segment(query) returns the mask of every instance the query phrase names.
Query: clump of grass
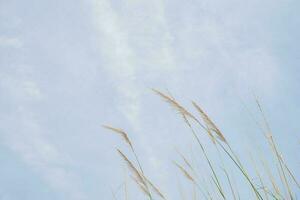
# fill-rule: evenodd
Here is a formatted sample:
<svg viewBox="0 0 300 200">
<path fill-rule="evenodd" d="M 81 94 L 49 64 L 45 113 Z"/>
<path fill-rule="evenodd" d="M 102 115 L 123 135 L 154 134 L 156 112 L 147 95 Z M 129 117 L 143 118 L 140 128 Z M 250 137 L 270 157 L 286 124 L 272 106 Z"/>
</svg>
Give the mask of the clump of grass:
<svg viewBox="0 0 300 200">
<path fill-rule="evenodd" d="M 200 148 L 200 152 L 207 164 L 209 169 L 208 179 L 213 183 L 213 187 L 209 189 L 205 185 L 203 181 L 199 184 L 199 177 L 196 169 L 183 154 L 178 151 L 177 152 L 183 161 L 183 165 L 178 162 L 174 161 L 174 165 L 178 168 L 182 175 L 198 189 L 204 199 L 241 199 L 239 195 L 239 188 L 233 185 L 232 173 L 226 167 L 223 161 L 224 157 L 235 166 L 241 177 L 243 177 L 252 191 L 255 199 L 263 200 L 276 199 L 288 199 L 292 200 L 297 198 L 293 189 L 300 189 L 300 185 L 298 181 L 281 154 L 273 136 L 270 126 L 265 116 L 260 102 L 256 99 L 257 106 L 263 119 L 263 123 L 258 123 L 268 143 L 276 161 L 275 165 L 278 169 L 278 173 L 273 175 L 265 159 L 261 158 L 263 171 L 259 170 L 253 158 L 251 159 L 254 166 L 250 166 L 255 172 L 255 176 L 251 176 L 247 169 L 242 162 L 237 154 L 232 148 L 225 136 L 209 116 L 195 101 L 190 102 L 200 117 L 199 118 L 183 106 L 172 96 L 155 89 L 152 91 L 160 97 L 178 112 L 189 129 Z M 156 197 L 166 200 L 166 196 L 161 191 L 158 187 L 153 184 L 145 174 L 142 167 L 133 145 L 127 134 L 124 130 L 110 126 L 104 125 L 103 127 L 121 136 L 130 149 L 135 159 L 133 163 L 121 150 L 117 149 L 118 152 L 127 165 L 131 173 L 131 177 L 141 191 L 145 194 L 148 199 L 152 200 Z M 206 133 L 212 144 L 218 154 L 218 159 L 219 165 L 214 164 L 209 156 L 196 131 L 195 126 L 199 126 Z M 258 185 L 254 180 L 256 177 L 259 181 Z M 266 178 L 260 174 L 267 174 Z M 231 194 L 225 193 L 225 191 L 230 191 Z M 196 195 L 193 196 L 196 200 Z M 222 166 L 218 168 L 220 164 Z"/>
<path fill-rule="evenodd" d="M 133 145 L 129 138 L 127 133 L 124 130 L 110 126 L 106 125 L 103 125 L 103 127 L 111 131 L 120 135 L 129 146 L 131 151 L 135 158 L 136 163 L 137 161 L 138 169 L 135 165 L 120 149 L 117 149 L 117 151 L 122 158 L 124 160 L 128 167 L 131 172 L 131 176 L 133 180 L 144 194 L 151 200 L 153 200 L 152 191 L 162 199 L 166 200 L 165 196 L 162 193 L 159 188 L 154 185 L 146 176 L 143 170 L 140 162 Z"/>
</svg>

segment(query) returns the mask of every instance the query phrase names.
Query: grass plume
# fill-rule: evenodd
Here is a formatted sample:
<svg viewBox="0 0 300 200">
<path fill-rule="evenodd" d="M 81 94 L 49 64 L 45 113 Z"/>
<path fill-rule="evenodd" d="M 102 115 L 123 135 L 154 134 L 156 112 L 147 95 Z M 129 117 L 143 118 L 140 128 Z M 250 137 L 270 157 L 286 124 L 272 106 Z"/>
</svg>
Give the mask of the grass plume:
<svg viewBox="0 0 300 200">
<path fill-rule="evenodd" d="M 277 170 L 277 174 L 269 169 L 267 160 L 259 155 L 251 157 L 252 166 L 245 166 L 244 158 L 241 160 L 237 153 L 233 149 L 230 144 L 218 127 L 204 110 L 193 100 L 192 105 L 200 117 L 198 118 L 181 104 L 172 96 L 155 89 L 151 90 L 166 102 L 179 113 L 185 123 L 192 134 L 196 142 L 200 146 L 200 151 L 199 155 L 203 157 L 210 173 L 202 174 L 198 173 L 197 168 L 192 165 L 184 154 L 177 151 L 184 164 L 182 165 L 175 161 L 173 162 L 185 178 L 193 184 L 193 192 L 190 199 L 197 199 L 195 187 L 200 191 L 204 199 L 230 199 L 231 196 L 234 200 L 242 199 L 239 188 L 232 177 L 236 178 L 237 174 L 239 179 L 244 179 L 245 184 L 242 188 L 248 188 L 252 193 L 254 199 L 263 200 L 293 200 L 297 198 L 295 189 L 299 190 L 300 186 L 299 182 L 281 153 L 272 133 L 270 126 L 264 113 L 260 103 L 256 98 L 256 103 L 263 120 L 262 124 L 255 120 L 263 132 L 274 158 L 276 162 L 272 164 Z M 128 167 L 130 171 L 132 179 L 141 191 L 151 200 L 157 198 L 167 200 L 166 195 L 162 193 L 161 189 L 152 183 L 146 175 L 142 167 L 138 156 L 133 145 L 126 132 L 122 129 L 106 125 L 103 125 L 103 128 L 107 129 L 121 136 L 121 137 L 129 147 L 134 157 L 134 163 L 118 148 L 117 151 Z M 202 129 L 200 130 L 206 132 L 212 142 L 208 144 L 218 153 L 217 159 L 210 155 L 200 139 L 198 131 L 193 127 L 199 125 Z M 227 170 L 223 161 L 223 155 L 227 162 L 234 166 L 237 170 L 233 172 Z M 203 181 L 198 180 L 209 180 L 212 187 L 207 188 Z M 257 159 L 261 161 L 257 167 Z M 253 176 L 253 170 L 255 175 Z"/>
</svg>

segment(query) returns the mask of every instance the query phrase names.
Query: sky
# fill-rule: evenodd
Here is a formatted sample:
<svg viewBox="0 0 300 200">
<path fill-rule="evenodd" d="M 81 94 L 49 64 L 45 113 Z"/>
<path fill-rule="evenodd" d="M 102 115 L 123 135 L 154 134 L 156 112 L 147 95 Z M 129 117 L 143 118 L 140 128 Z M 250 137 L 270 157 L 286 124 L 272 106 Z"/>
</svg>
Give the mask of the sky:
<svg viewBox="0 0 300 200">
<path fill-rule="evenodd" d="M 111 191 L 115 192 L 119 199 L 124 196 L 118 186 L 129 179 L 125 164 L 116 152 L 116 147 L 130 155 L 130 151 L 119 137 L 102 128 L 102 123 L 122 128 L 127 131 L 136 148 L 147 174 L 172 199 L 179 200 L 178 183 L 185 181 L 178 176 L 178 171 L 172 164 L 172 160 L 179 160 L 175 148 L 189 155 L 196 150 L 192 137 L 179 116 L 150 90 L 154 88 L 170 93 L 191 110 L 191 100 L 198 102 L 216 122 L 233 146 L 242 153 L 246 153 L 252 145 L 263 145 L 262 136 L 246 108 L 257 114 L 254 95 L 260 99 L 272 128 L 274 136 L 292 169 L 299 169 L 299 131 L 300 69 L 299 65 L 300 57 L 299 37 L 300 31 L 299 0 L 258 0 L 246 1 L 228 0 L 224 1 L 210 0 L 195 1 L 161 0 L 146 1 L 142 0 L 83 0 L 79 1 L 61 0 L 29 1 L 0 0 L 0 178 L 0 200 L 66 199 L 75 200 L 112 199 Z M 129 183 L 129 197 L 140 200 L 143 196 L 134 185 Z M 241 194 L 248 199 L 249 192 L 241 186 Z M 207 137 L 203 137 L 203 142 L 209 146 Z M 300 172 L 295 174 L 300 179 Z"/>
</svg>

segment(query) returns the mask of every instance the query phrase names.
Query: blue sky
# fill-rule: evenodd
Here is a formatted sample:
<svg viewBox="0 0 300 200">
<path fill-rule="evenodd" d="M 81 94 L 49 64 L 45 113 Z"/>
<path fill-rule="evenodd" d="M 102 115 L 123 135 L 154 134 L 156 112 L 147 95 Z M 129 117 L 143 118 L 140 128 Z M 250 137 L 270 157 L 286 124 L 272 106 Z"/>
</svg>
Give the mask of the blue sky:
<svg viewBox="0 0 300 200">
<path fill-rule="evenodd" d="M 0 158 L 1 162 L 0 199 L 6 200 L 63 199 L 112 199 L 111 189 L 116 190 L 126 177 L 125 167 L 115 150 L 116 146 L 129 153 L 120 139 L 101 128 L 101 124 L 109 124 L 126 129 L 134 142 L 148 175 L 173 199 L 178 199 L 178 176 L 172 161 L 177 159 L 174 146 L 190 156 L 193 141 L 181 120 L 167 105 L 151 92 L 150 87 L 170 92 L 190 109 L 190 99 L 200 103 L 222 129 L 235 148 L 245 153 L 251 145 L 260 144 L 261 134 L 243 107 L 243 102 L 256 114 L 253 92 L 261 99 L 275 136 L 292 169 L 299 169 L 299 143 L 300 139 L 298 118 L 300 111 L 298 104 L 300 98 L 299 35 L 300 31 L 299 2 L 294 0 L 281 1 L 267 0 L 240 1 L 234 0 L 221 1 L 213 0 L 164 1 L 160 0 L 146 1 L 128 0 L 44 1 L 30 0 L 26 1 L 0 0 Z M 132 183 L 129 192 L 133 199 L 141 198 Z M 245 188 L 240 188 L 244 196 L 250 195 Z M 203 137 L 204 144 L 209 142 Z"/>
</svg>

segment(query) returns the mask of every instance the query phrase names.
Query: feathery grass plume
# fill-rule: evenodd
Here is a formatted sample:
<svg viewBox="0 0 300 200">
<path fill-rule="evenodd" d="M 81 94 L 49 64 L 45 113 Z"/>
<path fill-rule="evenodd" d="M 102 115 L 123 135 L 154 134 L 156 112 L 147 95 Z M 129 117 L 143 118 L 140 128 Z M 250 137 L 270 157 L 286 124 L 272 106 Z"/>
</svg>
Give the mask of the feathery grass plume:
<svg viewBox="0 0 300 200">
<path fill-rule="evenodd" d="M 117 150 L 118 152 L 126 163 L 128 167 L 131 171 L 134 176 L 136 181 L 138 181 L 140 187 L 142 185 L 144 189 L 145 189 L 147 194 L 150 199 L 151 200 L 152 200 L 152 196 L 148 186 L 147 178 L 146 180 L 144 173 L 141 171 L 140 173 L 137 169 L 129 159 L 118 149 Z M 140 170 L 142 170 L 141 167 Z"/>
<path fill-rule="evenodd" d="M 138 182 L 144 185 L 145 186 L 146 184 L 143 178 L 143 174 L 142 176 L 141 174 L 136 168 L 133 164 L 125 155 L 125 154 L 122 153 L 121 150 L 117 149 L 118 152 L 123 159 L 126 163 L 128 167 Z"/>
<path fill-rule="evenodd" d="M 225 198 L 225 196 L 221 185 L 220 184 L 219 180 L 212 164 L 199 138 L 193 128 L 191 124 L 187 118 L 186 119 L 185 115 L 182 115 L 184 120 L 184 121 L 187 125 L 191 131 L 193 135 L 193 136 L 196 140 L 201 149 L 202 152 L 205 157 L 206 160 L 211 170 L 216 181 L 216 182 L 213 183 L 217 183 L 216 186 L 219 192 L 223 198 L 224 200 Z M 200 123 L 202 122 L 197 121 L 197 122 L 200 126 L 206 130 L 206 128 Z M 214 139 L 213 142 L 214 144 Z"/>
<path fill-rule="evenodd" d="M 193 130 L 187 118 L 188 117 L 196 121 L 201 127 L 207 131 L 208 131 L 206 127 L 202 125 L 202 123 L 193 115 L 172 98 L 168 96 L 157 90 L 153 89 L 154 92 L 160 96 L 179 112 L 183 117 L 188 126 L 190 127 L 195 137 L 201 148 L 204 153 L 204 154 L 213 173 L 215 179 L 217 179 L 213 181 L 217 181 L 217 187 L 220 193 L 225 200 L 225 197 L 215 172 L 204 150 L 202 145 L 199 140 L 199 139 Z M 222 146 L 223 150 L 226 150 L 226 154 L 230 157 L 241 171 L 242 173 L 246 178 L 250 184 L 256 195 L 259 199 L 263 199 L 262 198 L 249 177 L 241 165 L 239 159 L 235 160 L 234 157 L 236 157 L 232 150 L 228 144 L 225 138 L 221 132 L 216 126 L 202 110 L 197 104 L 193 102 L 194 105 L 200 113 L 206 123 L 206 124 L 210 129 L 211 130 L 217 134 L 218 138 L 228 146 L 233 154 L 233 156 Z"/>
<path fill-rule="evenodd" d="M 194 183 L 196 183 L 196 182 L 192 175 L 190 175 L 186 169 L 183 168 L 185 167 L 183 167 L 174 161 L 175 162 L 173 162 L 175 166 L 177 166 L 187 179 Z"/>
<path fill-rule="evenodd" d="M 139 182 L 139 180 L 132 176 L 131 177 L 134 181 L 139 187 L 142 192 L 147 196 L 151 198 L 151 195 L 144 185 Z"/>
<path fill-rule="evenodd" d="M 226 140 L 224 136 L 214 123 L 202 109 L 193 101 L 192 102 L 193 106 L 195 107 L 200 114 L 203 120 L 207 126 L 209 134 L 211 134 L 211 130 L 212 131 L 217 134 L 218 138 L 222 141 L 226 143 Z"/>
<path fill-rule="evenodd" d="M 120 135 L 128 145 L 132 148 L 132 144 L 128 136 L 124 130 L 117 128 L 112 127 L 107 125 L 102 125 L 103 128 L 110 130 Z"/>
<path fill-rule="evenodd" d="M 164 100 L 172 107 L 179 112 L 179 113 L 183 118 L 184 122 L 191 128 L 191 125 L 188 119 L 189 118 L 193 120 L 198 123 L 201 127 L 202 128 L 207 131 L 207 128 L 193 115 L 188 111 L 181 105 L 176 101 L 174 97 L 171 97 L 155 89 L 152 89 L 152 91 L 153 91 Z"/>
<path fill-rule="evenodd" d="M 179 170 L 180 168 L 180 170 L 187 179 L 196 184 L 196 182 L 192 175 L 189 174 L 187 170 L 183 169 L 185 168 L 183 167 L 174 161 L 174 163 L 173 161 L 174 165 L 178 167 Z"/>
<path fill-rule="evenodd" d="M 150 195 L 150 199 L 152 199 L 151 194 L 150 192 L 147 184 L 143 179 L 144 175 L 144 173 L 137 155 L 131 141 L 130 140 L 127 134 L 124 130 L 110 126 L 106 125 L 103 125 L 103 128 L 105 128 L 114 132 L 120 135 L 128 145 L 129 145 L 132 152 L 138 165 L 140 172 L 138 171 L 125 155 L 118 149 L 119 154 L 122 156 L 127 163 L 129 167 L 131 170 L 134 169 L 133 171 L 134 171 L 136 175 L 139 174 L 141 178 L 137 177 L 137 180 L 143 180 L 143 184 L 144 184 L 145 188 L 146 188 Z M 137 171 L 138 173 L 136 173 Z"/>
<path fill-rule="evenodd" d="M 185 177 L 190 181 L 192 182 L 195 187 L 197 187 L 205 199 L 209 199 L 208 197 L 203 190 L 199 185 L 192 175 L 182 166 L 174 161 L 173 160 L 174 165 L 183 173 L 184 177 Z M 209 191 L 208 194 L 210 197 Z"/>
<path fill-rule="evenodd" d="M 218 190 L 224 199 L 225 199 L 225 197 L 218 179 L 214 169 L 204 149 L 204 148 L 195 132 L 192 127 L 190 122 L 189 122 L 188 118 L 190 118 L 197 122 L 204 130 L 208 131 L 206 127 L 193 115 L 189 112 L 174 99 L 174 97 L 170 97 L 167 95 L 155 89 L 152 89 L 156 94 L 162 98 L 179 112 L 183 118 L 185 123 L 186 123 L 191 130 L 197 142 L 200 146 L 203 153 L 215 178 L 218 184 L 217 185 Z M 213 136 L 211 133 L 210 137 L 213 142 L 215 141 Z"/>
<path fill-rule="evenodd" d="M 137 155 L 135 151 L 131 141 L 130 140 L 127 134 L 124 130 L 118 128 L 110 127 L 112 126 L 103 125 L 103 127 L 116 133 L 120 135 L 121 135 L 121 136 L 130 147 L 131 150 L 134 155 L 135 158 L 138 164 L 138 167 L 140 168 L 142 175 L 143 173 L 144 175 L 143 170 L 140 163 Z"/>
<path fill-rule="evenodd" d="M 186 117 L 190 118 L 199 123 L 200 123 L 198 119 L 188 111 L 175 100 L 174 97 L 171 97 L 155 89 L 152 89 L 153 93 L 154 92 L 168 103 L 183 116 Z"/>
<path fill-rule="evenodd" d="M 190 163 L 184 155 L 180 152 L 178 152 L 180 151 L 176 149 L 176 151 L 183 160 L 186 165 L 193 171 L 194 174 L 195 172 L 195 171 L 191 164 Z"/>
<path fill-rule="evenodd" d="M 165 197 L 159 189 L 159 188 L 154 185 L 148 178 L 144 177 L 144 178 L 149 185 L 155 193 L 163 199 L 166 200 L 166 198 Z"/>
</svg>

